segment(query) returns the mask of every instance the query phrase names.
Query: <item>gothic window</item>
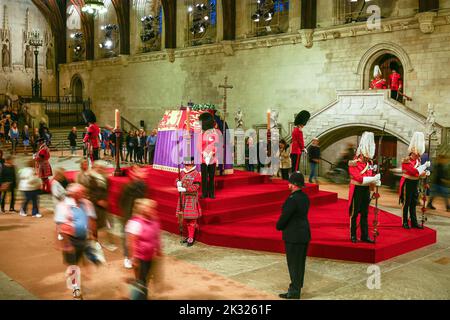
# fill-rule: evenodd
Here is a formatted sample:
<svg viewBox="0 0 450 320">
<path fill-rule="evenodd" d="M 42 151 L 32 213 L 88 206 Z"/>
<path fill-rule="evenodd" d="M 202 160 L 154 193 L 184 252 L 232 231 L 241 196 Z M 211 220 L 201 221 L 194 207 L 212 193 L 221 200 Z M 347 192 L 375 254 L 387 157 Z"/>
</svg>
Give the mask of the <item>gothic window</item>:
<svg viewBox="0 0 450 320">
<path fill-rule="evenodd" d="M 73 62 L 85 60 L 85 43 L 84 36 L 82 31 L 81 20 L 79 12 L 74 5 L 69 5 L 67 8 L 67 19 L 66 23 L 67 27 L 67 34 L 68 56 L 68 60 Z"/>
<path fill-rule="evenodd" d="M 161 49 L 163 25 L 163 10 L 161 0 L 134 0 L 134 6 L 136 9 L 136 16 L 138 28 L 137 28 L 139 35 L 139 47 L 138 51 L 143 52 L 141 53 L 156 51 L 160 51 Z"/>
<path fill-rule="evenodd" d="M 213 43 L 216 42 L 217 36 L 217 0 L 186 0 L 187 16 L 187 41 L 188 46 L 194 46 Z"/>
<path fill-rule="evenodd" d="M 114 7 L 111 2 L 111 0 L 105 0 L 104 4 L 108 10 L 104 13 L 100 13 L 96 19 L 96 29 L 98 45 L 98 57 L 103 58 L 108 58 L 118 56 L 120 49 L 120 41 L 119 26 L 117 22 L 117 18 Z"/>
<path fill-rule="evenodd" d="M 287 32 L 289 27 L 289 0 L 251 0 L 251 11 L 250 9 L 252 24 L 252 34 L 258 36 L 281 33 Z"/>
</svg>

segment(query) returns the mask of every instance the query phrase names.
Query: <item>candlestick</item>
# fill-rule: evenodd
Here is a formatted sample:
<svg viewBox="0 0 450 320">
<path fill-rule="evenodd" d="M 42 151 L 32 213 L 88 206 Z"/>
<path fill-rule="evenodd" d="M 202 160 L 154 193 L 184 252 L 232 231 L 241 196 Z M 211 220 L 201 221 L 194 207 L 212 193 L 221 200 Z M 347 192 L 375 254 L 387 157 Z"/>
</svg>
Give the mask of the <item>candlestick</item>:
<svg viewBox="0 0 450 320">
<path fill-rule="evenodd" d="M 271 110 L 269 109 L 267 112 L 267 130 L 270 131 L 270 125 L 271 123 L 270 118 L 271 114 Z"/>
<path fill-rule="evenodd" d="M 115 112 L 115 129 L 120 129 L 120 113 L 118 109 L 116 109 Z"/>
<path fill-rule="evenodd" d="M 187 129 L 189 135 L 190 133 L 190 109 L 188 106 L 187 111 Z"/>
</svg>

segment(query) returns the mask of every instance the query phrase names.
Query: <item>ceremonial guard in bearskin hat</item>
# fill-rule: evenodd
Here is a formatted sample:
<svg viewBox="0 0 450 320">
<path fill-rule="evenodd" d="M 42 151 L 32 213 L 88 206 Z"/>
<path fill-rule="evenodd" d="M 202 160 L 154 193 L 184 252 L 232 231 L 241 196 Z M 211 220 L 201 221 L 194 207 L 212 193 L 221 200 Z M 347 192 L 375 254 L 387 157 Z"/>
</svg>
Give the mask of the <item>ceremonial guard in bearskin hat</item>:
<svg viewBox="0 0 450 320">
<path fill-rule="evenodd" d="M 183 242 L 190 246 L 194 245 L 195 239 L 195 232 L 198 227 L 197 219 L 202 216 L 198 195 L 201 183 L 201 175 L 196 169 L 193 157 L 184 161 L 185 168 L 181 171 L 180 179 L 175 182 L 180 196 L 178 203 L 176 212 L 180 223 L 182 235 L 186 225 L 187 233 L 187 238 L 185 238 Z"/>
<path fill-rule="evenodd" d="M 95 114 L 90 110 L 85 110 L 83 113 L 83 117 L 85 121 L 88 125 L 87 133 L 83 140 L 83 142 L 88 144 L 88 148 L 91 159 L 93 161 L 99 160 L 99 156 L 100 140 L 99 142 L 100 129 L 96 123 L 97 122 Z"/>
<path fill-rule="evenodd" d="M 202 184 L 202 198 L 208 198 L 215 199 L 215 175 L 218 162 L 217 155 L 217 150 L 219 143 L 220 136 L 219 132 L 215 127 L 215 122 L 213 117 L 208 111 L 200 115 L 199 120 L 201 121 L 202 129 L 202 154 L 201 152 L 202 160 L 201 168 Z"/>
<path fill-rule="evenodd" d="M 349 174 L 351 178 L 349 192 L 350 233 L 352 242 L 357 243 L 357 218 L 360 213 L 361 242 L 374 243 L 374 241 L 369 237 L 368 228 L 368 213 L 370 201 L 370 189 L 376 185 L 381 186 L 381 175 L 379 174 L 374 175 L 376 169 L 372 162 L 375 152 L 374 134 L 371 132 L 364 132 L 361 138 L 359 146 L 354 160 L 349 161 Z"/>
<path fill-rule="evenodd" d="M 417 223 L 416 208 L 418 203 L 419 193 L 418 189 L 419 183 L 419 179 L 424 178 L 430 175 L 430 171 L 426 170 L 432 165 L 429 160 L 425 164 L 421 165 L 421 156 L 425 151 L 425 140 L 423 132 L 415 132 L 411 141 L 409 148 L 408 147 L 409 156 L 402 161 L 402 169 L 403 175 L 400 182 L 400 202 L 403 206 L 403 228 L 410 229 L 408 221 L 408 211 L 411 222 L 411 228 L 423 229 L 423 227 Z"/>
<path fill-rule="evenodd" d="M 302 152 L 304 151 L 306 152 L 303 134 L 303 129 L 306 125 L 310 118 L 310 113 L 307 111 L 301 111 L 296 117 L 294 123 L 295 126 L 292 132 L 291 154 L 292 168 L 292 172 L 296 172 L 299 171 L 300 161 Z"/>
<path fill-rule="evenodd" d="M 51 191 L 49 177 L 53 175 L 51 166 L 49 162 L 50 154 L 50 150 L 45 142 L 45 138 L 39 138 L 37 141 L 39 146 L 39 150 L 37 152 L 33 157 L 35 161 L 37 175 L 42 179 L 42 191 L 50 193 Z"/>
</svg>

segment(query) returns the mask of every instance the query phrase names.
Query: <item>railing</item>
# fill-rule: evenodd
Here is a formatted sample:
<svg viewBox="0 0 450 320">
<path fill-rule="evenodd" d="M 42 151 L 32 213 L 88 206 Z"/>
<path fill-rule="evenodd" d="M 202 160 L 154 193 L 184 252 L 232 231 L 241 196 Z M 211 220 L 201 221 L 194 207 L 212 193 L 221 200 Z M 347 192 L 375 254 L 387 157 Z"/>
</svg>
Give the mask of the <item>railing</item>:
<svg viewBox="0 0 450 320">
<path fill-rule="evenodd" d="M 134 131 L 139 130 L 141 129 L 135 125 L 130 121 L 122 116 L 121 117 L 121 127 L 124 132 L 128 132 L 134 130 Z"/>
<path fill-rule="evenodd" d="M 48 117 L 49 121 L 49 127 L 55 127 L 76 126 L 81 125 L 85 122 L 82 116 L 83 111 L 90 109 L 90 100 L 83 102 L 66 102 L 62 101 L 56 102 L 46 102 L 45 108 L 45 112 Z"/>
</svg>

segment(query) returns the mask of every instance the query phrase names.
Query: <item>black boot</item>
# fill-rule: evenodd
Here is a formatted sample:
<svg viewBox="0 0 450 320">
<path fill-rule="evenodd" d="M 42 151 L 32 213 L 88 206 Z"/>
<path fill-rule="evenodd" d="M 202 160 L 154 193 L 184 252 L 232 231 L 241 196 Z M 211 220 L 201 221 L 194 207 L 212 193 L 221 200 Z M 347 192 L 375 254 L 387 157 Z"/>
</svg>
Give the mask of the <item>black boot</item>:
<svg viewBox="0 0 450 320">
<path fill-rule="evenodd" d="M 279 294 L 279 297 L 283 299 L 300 299 L 301 293 L 301 289 L 300 292 L 297 294 L 292 294 L 288 292 L 288 293 Z"/>
<path fill-rule="evenodd" d="M 410 229 L 410 227 L 408 223 L 407 222 L 402 224 L 404 225 L 402 227 L 405 229 Z"/>
<path fill-rule="evenodd" d="M 430 201 L 427 206 L 427 208 L 432 210 L 436 210 L 437 209 L 433 206 L 431 201 Z"/>
<path fill-rule="evenodd" d="M 376 244 L 374 243 L 376 242 L 368 237 L 364 237 L 366 238 L 362 238 L 361 241 L 365 243 Z"/>
<path fill-rule="evenodd" d="M 411 228 L 416 229 L 424 229 L 424 228 L 423 226 L 418 224 L 419 223 L 412 223 Z"/>
<path fill-rule="evenodd" d="M 351 237 L 351 242 L 353 243 L 357 243 L 357 237 L 353 235 Z"/>
</svg>

